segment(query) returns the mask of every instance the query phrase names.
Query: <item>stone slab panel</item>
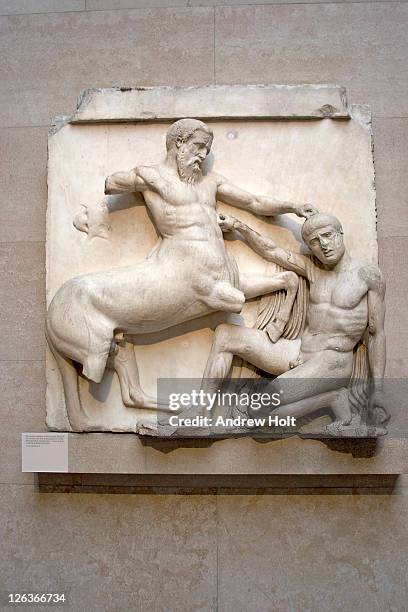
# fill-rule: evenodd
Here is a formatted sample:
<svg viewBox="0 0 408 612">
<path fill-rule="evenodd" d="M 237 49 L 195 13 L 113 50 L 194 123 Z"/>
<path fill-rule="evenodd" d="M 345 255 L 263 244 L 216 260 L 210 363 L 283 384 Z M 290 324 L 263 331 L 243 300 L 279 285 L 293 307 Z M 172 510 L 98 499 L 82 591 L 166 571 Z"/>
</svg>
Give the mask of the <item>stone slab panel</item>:
<svg viewBox="0 0 408 612">
<path fill-rule="evenodd" d="M 329 610 L 335 612 L 356 610 L 367 612 L 405 609 L 408 595 L 405 574 L 407 560 L 408 534 L 406 527 L 408 508 L 406 495 L 320 495 L 269 496 L 217 496 L 219 545 L 218 608 L 220 612 L 255 610 L 262 612 L 292 610 L 310 612 Z"/>
<path fill-rule="evenodd" d="M 408 3 L 374 3 L 336 3 L 299 5 L 264 5 L 241 7 L 220 7 L 215 9 L 215 71 L 217 83 L 317 83 L 334 82 L 347 88 L 350 98 L 357 103 L 370 103 L 375 115 L 408 115 L 408 40 L 406 34 L 406 24 L 408 17 Z"/>
<path fill-rule="evenodd" d="M 85 0 L 0 0 L 0 15 L 21 14 L 31 13 L 60 12 L 80 11 L 85 9 Z"/>
<path fill-rule="evenodd" d="M 2 84 L 0 96 L 0 126 L 27 125 L 48 125 L 52 117 L 66 113 L 66 109 L 74 108 L 78 92 L 89 87 L 98 87 L 146 85 L 186 85 L 213 83 L 213 8 L 183 8 L 159 9 L 131 11 L 96 11 L 58 14 L 0 17 L 0 53 L 3 59 L 0 77 Z"/>
<path fill-rule="evenodd" d="M 47 196 L 47 180 L 46 171 L 47 149 L 47 128 L 3 128 L 0 133 L 0 148 L 2 152 L 0 163 L 0 171 L 2 175 L 2 205 L 0 211 L 0 242 L 29 241 L 45 241 L 45 219 Z"/>
<path fill-rule="evenodd" d="M 408 236 L 408 118 L 400 119 L 376 118 L 373 123 L 373 128 L 375 145 L 374 152 L 376 175 L 377 209 L 378 213 L 378 233 L 380 238 Z"/>
<path fill-rule="evenodd" d="M 377 262 L 374 178 L 369 124 L 358 121 L 326 121 L 213 121 L 211 125 L 215 134 L 211 163 L 216 171 L 252 193 L 270 195 L 285 201 L 312 202 L 320 209 L 337 214 L 344 224 L 346 243 L 353 257 Z M 166 123 L 138 123 L 134 124 L 69 124 L 50 137 L 48 234 L 47 243 L 47 287 L 48 303 L 62 284 L 70 278 L 93 271 L 134 264 L 143 260 L 157 242 L 157 236 L 141 200 L 132 195 L 121 200 L 109 199 L 112 212 L 105 219 L 111 228 L 107 239 L 92 238 L 74 228 L 73 221 L 83 204 L 93 211 L 103 199 L 104 178 L 113 172 L 157 161 L 164 153 Z M 213 329 L 218 321 L 215 315 L 200 322 L 191 322 L 134 342 L 144 388 L 148 394 L 156 396 L 157 378 L 201 378 L 210 349 Z M 98 430 L 134 431 L 141 426 L 156 426 L 155 412 L 126 408 L 121 401 L 117 377 L 108 372 L 100 387 L 80 381 L 81 400 Z M 225 210 L 240 218 L 255 229 L 274 238 L 280 246 L 300 250 L 300 224 L 290 216 L 272 222 L 224 205 L 219 210 Z M 65 414 L 61 381 L 55 364 L 49 354 L 48 379 L 48 425 L 53 429 L 67 431 L 69 427 Z M 268 264 L 239 241 L 227 241 L 227 249 L 235 258 L 241 272 L 265 273 Z M 246 305 L 242 315 L 247 326 L 254 323 L 257 306 L 256 302 Z"/>
<path fill-rule="evenodd" d="M 45 302 L 45 251 L 43 243 L 0 243 L 0 293 L 2 297 L 2 312 L 0 320 L 0 329 L 2 341 L 0 349 L 0 360 L 40 360 L 44 358 L 45 345 L 44 330 Z"/>
<path fill-rule="evenodd" d="M 98 495 L 40 494 L 28 486 L 0 486 L 0 538 L 2 545 L 0 568 L 3 589 L 43 592 L 68 590 L 69 604 L 66 609 L 81 612 L 92 610 L 107 612 L 119 610 L 214 610 L 216 597 L 216 526 L 215 497 L 202 496 Z"/>
<path fill-rule="evenodd" d="M 33 475 L 21 473 L 21 433 L 47 431 L 45 423 L 43 403 L 45 391 L 45 361 L 0 361 L 0 483 L 22 483 L 33 482 Z"/>
<path fill-rule="evenodd" d="M 194 117 L 202 119 L 241 119 L 245 118 L 266 119 L 295 119 L 350 118 L 345 89 L 334 85 L 314 85 L 292 86 L 281 85 L 243 86 L 215 86 L 179 88 L 165 87 L 154 87 L 125 90 L 121 88 L 83 91 L 77 110 L 70 123 L 95 122 L 117 122 L 167 120 L 174 120 L 185 117 Z"/>
</svg>

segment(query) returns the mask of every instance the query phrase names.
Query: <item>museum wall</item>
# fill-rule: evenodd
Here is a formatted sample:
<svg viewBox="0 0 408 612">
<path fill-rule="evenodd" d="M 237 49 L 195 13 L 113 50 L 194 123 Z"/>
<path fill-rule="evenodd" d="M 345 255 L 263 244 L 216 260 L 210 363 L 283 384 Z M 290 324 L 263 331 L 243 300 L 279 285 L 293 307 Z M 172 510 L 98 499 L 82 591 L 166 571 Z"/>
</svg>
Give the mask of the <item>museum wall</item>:
<svg viewBox="0 0 408 612">
<path fill-rule="evenodd" d="M 408 6 L 407 2 L 314 2 L 245 4 L 212 0 L 7 0 L 0 0 L 0 99 L 2 202 L 0 209 L 1 299 L 0 390 L 0 590 L 68 591 L 72 610 L 106 610 L 335 611 L 402 611 L 407 609 L 408 479 L 401 475 L 393 484 L 389 478 L 321 479 L 286 477 L 274 486 L 251 488 L 251 478 L 241 482 L 242 492 L 233 481 L 217 489 L 210 479 L 183 489 L 158 478 L 152 491 L 146 485 L 126 494 L 128 481 L 83 475 L 63 481 L 58 492 L 51 485 L 40 490 L 37 476 L 21 473 L 21 431 L 45 431 L 45 351 L 44 328 L 45 290 L 45 216 L 47 193 L 47 131 L 52 117 L 71 113 L 82 88 L 114 86 L 273 83 L 335 83 L 346 86 L 352 103 L 370 103 L 373 113 L 380 264 L 387 280 L 388 377 L 405 377 L 408 365 L 408 329 L 404 320 L 408 282 L 408 42 L 407 33 Z"/>
</svg>

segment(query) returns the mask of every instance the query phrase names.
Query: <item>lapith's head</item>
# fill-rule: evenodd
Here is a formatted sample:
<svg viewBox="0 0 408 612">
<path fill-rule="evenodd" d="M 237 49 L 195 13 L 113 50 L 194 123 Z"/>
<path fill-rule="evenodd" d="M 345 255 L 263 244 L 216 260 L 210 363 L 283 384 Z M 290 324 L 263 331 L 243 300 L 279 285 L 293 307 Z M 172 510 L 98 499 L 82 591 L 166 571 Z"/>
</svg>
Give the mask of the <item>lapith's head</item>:
<svg viewBox="0 0 408 612">
<path fill-rule="evenodd" d="M 333 267 L 340 261 L 345 251 L 345 247 L 343 237 L 343 228 L 338 218 L 333 215 L 325 213 L 318 213 L 309 217 L 304 223 L 301 231 L 303 239 L 314 255 L 326 266 Z"/>
</svg>

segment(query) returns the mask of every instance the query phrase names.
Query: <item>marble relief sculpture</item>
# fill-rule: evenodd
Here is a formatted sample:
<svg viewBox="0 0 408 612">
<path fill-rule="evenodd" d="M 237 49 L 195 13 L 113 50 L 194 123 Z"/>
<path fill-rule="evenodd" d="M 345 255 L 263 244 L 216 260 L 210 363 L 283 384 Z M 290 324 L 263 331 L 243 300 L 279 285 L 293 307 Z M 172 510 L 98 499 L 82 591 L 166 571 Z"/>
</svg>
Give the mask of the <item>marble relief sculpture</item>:
<svg viewBox="0 0 408 612">
<path fill-rule="evenodd" d="M 143 393 L 133 347 L 128 340 L 128 335 L 155 332 L 215 311 L 239 313 L 247 299 L 285 289 L 285 297 L 278 311 L 266 328 L 265 341 L 275 343 L 280 338 L 289 318 L 299 284 L 298 275 L 303 273 L 303 267 L 284 265 L 285 271 L 271 274 L 240 274 L 236 264 L 225 248 L 222 232 L 217 219 L 216 204 L 218 200 L 258 215 L 271 216 L 290 212 L 307 219 L 317 212 L 311 204 L 296 204 L 264 196 L 255 196 L 236 186 L 222 176 L 204 169 L 203 164 L 211 149 L 213 135 L 206 123 L 193 119 L 182 119 L 172 124 L 166 135 L 167 154 L 164 163 L 139 167 L 127 172 L 117 172 L 106 179 L 105 194 L 116 194 L 141 192 L 152 220 L 160 235 L 159 241 L 145 260 L 139 264 L 91 273 L 72 278 L 59 289 L 50 303 L 46 325 L 47 340 L 62 377 L 68 419 L 74 432 L 90 429 L 86 413 L 81 404 L 78 389 L 78 363 L 82 375 L 96 383 L 100 383 L 107 368 L 114 369 L 119 379 L 123 403 L 134 408 L 168 410 L 167 406 Z M 73 221 L 78 230 L 88 232 L 89 219 L 83 212 Z M 361 281 L 368 292 L 369 281 Z M 360 287 L 360 300 L 364 293 Z"/>
<path fill-rule="evenodd" d="M 164 332 L 214 313 L 225 313 L 224 322 L 217 326 L 202 360 L 203 389 L 208 392 L 233 375 L 234 357 L 241 359 L 242 370 L 256 377 L 276 377 L 272 383 L 281 395 L 281 406 L 273 411 L 275 415 L 312 418 L 319 410 L 332 415 L 332 423 L 317 427 L 316 433 L 333 436 L 376 436 L 386 433 L 387 412 L 382 391 L 385 366 L 384 303 L 385 284 L 380 271 L 373 261 L 373 243 L 367 245 L 371 263 L 350 255 L 344 241 L 342 202 L 340 218 L 328 212 L 336 207 L 303 203 L 252 194 L 213 170 L 209 161 L 214 135 L 209 125 L 194 118 L 179 119 L 167 128 L 165 159 L 157 163 L 139 164 L 132 169 L 109 174 L 105 182 L 105 199 L 88 205 L 77 199 L 70 220 L 75 236 L 71 244 L 82 244 L 78 254 L 112 252 L 111 212 L 115 214 L 114 198 L 140 198 L 159 237 L 148 256 L 134 264 L 98 268 L 98 258 L 53 285 L 46 323 L 46 338 L 61 380 L 67 418 L 71 431 L 135 431 L 160 433 L 160 418 L 167 419 L 171 409 L 165 400 L 146 392 L 134 348 L 135 337 Z M 114 392 L 121 406 L 141 414 L 155 414 L 156 426 L 143 425 L 143 417 L 132 430 L 120 424 L 115 430 L 114 415 L 95 420 L 96 411 L 88 412 L 91 390 L 102 386 L 108 371 L 113 371 L 121 389 Z M 267 236 L 261 228 L 275 216 L 290 213 L 301 219 L 301 225 L 290 219 L 282 248 L 274 218 Z M 256 321 L 231 322 L 231 315 L 240 313 L 258 297 Z M 248 266 L 235 258 L 232 245 L 238 241 L 251 256 Z M 245 222 L 223 211 L 231 206 L 244 211 Z M 302 254 L 289 246 L 302 241 L 310 253 Z M 354 127 L 356 142 L 360 143 L 360 116 Z M 304 124 L 302 138 L 309 144 L 310 133 Z M 254 253 L 265 266 L 252 265 Z M 359 234 L 353 217 L 353 241 Z M 55 378 L 50 393 L 57 398 Z M 239 165 L 247 164 L 248 148 Z M 217 202 L 226 205 L 217 212 Z M 53 240 L 59 236 L 53 225 Z M 102 177 L 117 168 L 106 169 Z M 84 393 L 84 379 L 89 386 Z"/>
<path fill-rule="evenodd" d="M 323 408 L 330 408 L 336 419 L 321 431 L 335 435 L 346 433 L 357 435 L 371 422 L 373 432 L 378 435 L 385 432 L 383 425 L 388 419 L 383 396 L 383 381 L 385 366 L 384 303 L 385 283 L 377 266 L 352 259 L 344 246 L 342 223 L 332 214 L 316 213 L 303 222 L 302 237 L 313 256 L 306 256 L 280 248 L 269 238 L 261 235 L 234 217 L 222 216 L 220 223 L 223 232 L 238 232 L 248 246 L 268 261 L 272 261 L 306 279 L 310 295 L 305 313 L 306 326 L 299 340 L 282 338 L 272 343 L 264 331 L 239 325 L 223 324 L 217 327 L 212 348 L 204 375 L 207 393 L 213 378 L 219 386 L 220 380 L 228 376 L 234 354 L 264 371 L 277 376 L 273 385 L 281 394 L 281 404 L 274 414 L 281 416 L 303 417 Z M 361 406 L 356 410 L 352 381 L 367 375 L 359 363 L 363 354 L 367 359 L 373 387 L 369 395 L 368 414 L 362 419 Z M 367 352 L 363 342 L 367 333 Z"/>
</svg>

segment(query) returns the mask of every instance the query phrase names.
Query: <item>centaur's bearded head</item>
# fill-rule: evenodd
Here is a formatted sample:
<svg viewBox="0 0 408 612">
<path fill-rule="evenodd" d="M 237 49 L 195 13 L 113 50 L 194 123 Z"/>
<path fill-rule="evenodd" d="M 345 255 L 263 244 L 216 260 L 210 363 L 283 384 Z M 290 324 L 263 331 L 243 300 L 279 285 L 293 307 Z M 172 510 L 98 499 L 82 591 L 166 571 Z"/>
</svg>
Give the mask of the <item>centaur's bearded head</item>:
<svg viewBox="0 0 408 612">
<path fill-rule="evenodd" d="M 194 119 L 186 118 L 178 121 L 172 124 L 169 129 L 166 136 L 166 145 L 168 153 L 175 155 L 179 175 L 181 180 L 190 184 L 198 182 L 202 179 L 202 164 L 204 160 L 210 152 L 213 138 L 213 134 L 209 127 L 201 121 Z"/>
</svg>

